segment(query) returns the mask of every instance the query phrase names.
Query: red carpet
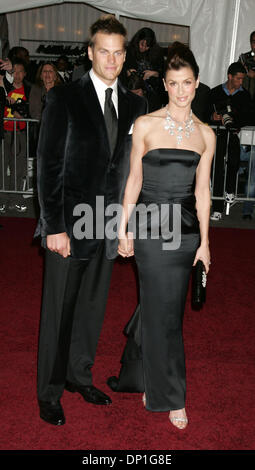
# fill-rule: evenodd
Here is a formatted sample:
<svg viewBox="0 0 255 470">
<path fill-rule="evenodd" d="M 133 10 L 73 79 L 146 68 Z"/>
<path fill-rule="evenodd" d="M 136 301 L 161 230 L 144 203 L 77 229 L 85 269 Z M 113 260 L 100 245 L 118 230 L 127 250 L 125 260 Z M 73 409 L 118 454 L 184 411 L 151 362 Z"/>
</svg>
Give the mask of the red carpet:
<svg viewBox="0 0 255 470">
<path fill-rule="evenodd" d="M 0 450 L 7 450 L 112 450 L 179 450 L 253 450 L 255 445 L 254 404 L 255 376 L 254 372 L 255 356 L 255 311 L 254 278 L 255 254 L 254 231 L 248 230 L 213 228 L 211 232 L 212 265 L 208 280 L 207 305 L 202 311 L 192 311 L 188 297 L 184 326 L 187 367 L 187 409 L 189 424 L 185 431 L 176 430 L 168 421 L 168 413 L 150 413 L 143 408 L 140 394 L 114 394 L 105 383 L 109 376 L 118 374 L 120 366 L 119 362 L 125 342 L 122 330 L 136 306 L 137 293 L 132 261 L 122 261 L 115 264 L 106 316 L 94 369 L 94 383 L 113 398 L 113 404 L 109 407 L 98 407 L 85 403 L 79 395 L 65 392 L 62 401 L 66 416 L 66 425 L 62 427 L 51 426 L 39 419 L 36 394 L 37 339 L 39 323 L 42 274 L 42 258 L 39 246 L 31 243 L 35 224 L 34 219 L 12 218 L 0 218 L 3 226 L 0 230 L 1 250 L 1 357 L 0 398 L 1 426 Z"/>
</svg>

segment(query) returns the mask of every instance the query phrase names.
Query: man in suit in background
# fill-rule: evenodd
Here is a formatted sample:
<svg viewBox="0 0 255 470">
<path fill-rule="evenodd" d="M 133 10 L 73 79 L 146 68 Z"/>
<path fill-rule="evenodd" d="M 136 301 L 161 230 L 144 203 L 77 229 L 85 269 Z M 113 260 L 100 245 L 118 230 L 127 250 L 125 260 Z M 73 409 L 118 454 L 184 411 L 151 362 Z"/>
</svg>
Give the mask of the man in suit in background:
<svg viewBox="0 0 255 470">
<path fill-rule="evenodd" d="M 147 107 L 145 100 L 124 88 L 117 80 L 125 59 L 125 45 L 126 31 L 123 25 L 112 16 L 108 15 L 99 19 L 91 28 L 91 38 L 88 52 L 93 68 L 79 80 L 63 86 L 53 88 L 47 95 L 47 102 L 42 119 L 38 150 L 38 190 L 41 213 L 37 231 L 41 236 L 46 250 L 38 361 L 38 399 L 41 418 L 52 424 L 61 425 L 65 423 L 64 412 L 60 402 L 64 389 L 80 393 L 85 400 L 93 404 L 108 405 L 112 400 L 92 384 L 91 370 L 103 321 L 114 260 L 117 255 L 118 239 L 101 238 L 97 235 L 96 214 L 98 197 L 104 200 L 104 209 L 111 204 L 118 204 L 122 202 L 125 185 L 129 170 L 129 158 L 132 137 L 129 132 L 136 118 L 146 113 Z M 89 226 L 92 236 L 85 238 L 80 230 L 78 236 L 75 228 L 81 219 L 82 211 L 80 207 L 92 208 L 93 220 Z"/>
</svg>

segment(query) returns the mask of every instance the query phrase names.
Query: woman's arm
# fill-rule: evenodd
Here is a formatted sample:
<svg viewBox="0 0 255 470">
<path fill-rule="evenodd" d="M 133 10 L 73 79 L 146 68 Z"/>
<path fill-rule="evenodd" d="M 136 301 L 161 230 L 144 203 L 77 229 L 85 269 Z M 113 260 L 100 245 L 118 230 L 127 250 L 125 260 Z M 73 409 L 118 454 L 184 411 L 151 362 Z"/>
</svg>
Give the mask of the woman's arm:
<svg viewBox="0 0 255 470">
<path fill-rule="evenodd" d="M 205 150 L 202 155 L 196 173 L 196 186 L 195 191 L 197 215 L 200 226 L 200 230 L 201 244 L 197 251 L 194 262 L 194 266 L 199 258 L 202 260 L 208 273 L 209 269 L 210 260 L 209 241 L 209 230 L 210 208 L 211 201 L 210 190 L 210 180 L 212 159 L 213 159 L 215 148 L 215 135 L 210 127 L 204 126 L 203 132 L 205 141 Z"/>
<path fill-rule="evenodd" d="M 143 177 L 142 170 L 142 158 L 145 152 L 145 146 L 144 139 L 146 131 L 146 116 L 141 116 L 136 120 L 133 131 L 132 146 L 130 157 L 130 170 L 125 189 L 122 207 L 122 214 L 118 236 L 119 236 L 119 244 L 118 251 L 120 255 L 124 257 L 133 255 L 133 241 L 127 235 L 126 231 L 128 222 L 134 207 L 138 199 L 141 190 Z"/>
</svg>

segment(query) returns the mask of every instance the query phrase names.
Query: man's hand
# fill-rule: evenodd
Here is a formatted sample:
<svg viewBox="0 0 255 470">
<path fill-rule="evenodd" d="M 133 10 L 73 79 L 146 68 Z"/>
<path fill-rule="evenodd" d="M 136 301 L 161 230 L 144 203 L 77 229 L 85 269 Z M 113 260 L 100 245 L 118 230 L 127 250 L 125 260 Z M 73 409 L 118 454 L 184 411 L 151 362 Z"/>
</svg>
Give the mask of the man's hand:
<svg viewBox="0 0 255 470">
<path fill-rule="evenodd" d="M 9 96 L 7 96 L 6 99 L 9 103 L 10 105 L 15 103 L 15 99 Z"/>
<path fill-rule="evenodd" d="M 118 253 L 123 257 L 129 257 L 134 255 L 134 247 L 133 234 L 132 232 L 128 232 L 128 233 L 123 235 L 119 238 Z"/>
<path fill-rule="evenodd" d="M 47 248 L 51 251 L 53 251 L 59 254 L 65 258 L 71 255 L 70 246 L 70 240 L 66 232 L 50 235 L 47 236 Z"/>
<path fill-rule="evenodd" d="M 253 70 L 249 70 L 247 74 L 249 78 L 250 77 L 251 78 L 255 78 L 255 71 Z"/>
<path fill-rule="evenodd" d="M 222 120 L 222 115 L 221 114 L 217 114 L 215 111 L 212 116 L 212 118 L 215 122 L 216 121 Z"/>
<path fill-rule="evenodd" d="M 130 73 L 136 72 L 136 69 L 131 69 L 127 70 L 127 76 L 130 76 L 132 74 Z"/>
<path fill-rule="evenodd" d="M 12 72 L 12 68 L 13 68 L 11 61 L 8 59 L 2 60 L 4 59 L 0 59 L 0 68 L 1 70 L 5 70 L 9 72 L 9 73 Z"/>
<path fill-rule="evenodd" d="M 15 110 L 13 114 L 14 118 L 19 119 L 23 118 L 22 117 L 22 115 L 19 115 L 21 114 L 16 111 Z"/>
<path fill-rule="evenodd" d="M 159 73 L 156 71 L 146 70 L 144 71 L 143 80 L 146 80 L 150 78 L 151 77 L 159 77 Z"/>
</svg>

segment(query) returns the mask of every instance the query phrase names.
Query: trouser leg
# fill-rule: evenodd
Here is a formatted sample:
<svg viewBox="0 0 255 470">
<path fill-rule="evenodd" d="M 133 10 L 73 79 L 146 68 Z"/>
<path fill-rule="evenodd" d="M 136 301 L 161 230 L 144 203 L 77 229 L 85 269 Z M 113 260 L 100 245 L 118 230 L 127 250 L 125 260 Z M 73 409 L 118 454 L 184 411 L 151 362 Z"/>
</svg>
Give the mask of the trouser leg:
<svg viewBox="0 0 255 470">
<path fill-rule="evenodd" d="M 251 146 L 251 150 L 250 155 L 251 161 L 249 165 L 250 171 L 250 175 L 249 180 L 246 185 L 245 190 L 246 194 L 248 198 L 254 198 L 255 196 L 255 146 Z M 254 203 L 253 201 L 245 201 L 243 205 L 243 215 L 252 215 L 253 211 Z"/>
<path fill-rule="evenodd" d="M 16 135 L 14 131 L 6 131 L 4 135 L 4 161 L 6 189 L 14 192 L 8 193 L 7 199 L 8 203 L 16 204 L 20 204 L 25 203 L 22 194 L 15 193 L 18 191 L 22 191 L 24 179 L 27 174 L 26 142 L 26 131 L 21 131 L 17 130 Z M 7 169 L 9 166 L 9 176 L 7 176 Z"/>
<path fill-rule="evenodd" d="M 227 176 L 226 181 L 226 192 L 235 194 L 236 190 L 236 184 L 237 174 L 240 164 L 240 142 L 238 136 L 234 134 L 230 134 L 228 150 Z"/>
<path fill-rule="evenodd" d="M 68 380 L 77 384 L 88 385 L 92 384 L 92 376 L 91 369 L 94 363 L 95 356 L 98 342 L 103 322 L 114 261 L 106 258 L 105 254 L 104 243 L 102 242 L 95 257 L 90 262 L 82 279 L 80 290 L 75 309 L 71 345 L 70 349 L 68 373 L 67 376 Z"/>
<path fill-rule="evenodd" d="M 44 284 L 41 317 L 38 358 L 38 396 L 39 400 L 49 401 L 58 399 L 62 395 L 64 388 L 71 335 L 73 319 L 73 314 L 83 273 L 88 265 L 88 261 L 77 260 L 70 257 L 65 258 L 46 249 L 45 263 Z"/>
<path fill-rule="evenodd" d="M 213 196 L 223 197 L 224 189 L 224 180 L 225 160 L 227 137 L 226 131 L 219 131 L 217 135 L 217 142 L 215 156 L 214 173 Z M 212 206 L 214 211 L 223 212 L 224 206 L 224 201 L 219 199 L 213 199 Z"/>
<path fill-rule="evenodd" d="M 9 173 L 13 159 L 12 152 L 13 132 L 8 131 L 4 131 L 4 138 L 2 147 L 3 153 L 1 163 L 1 182 L 5 191 L 10 191 L 8 190 L 13 189 L 11 186 L 11 177 Z M 10 197 L 10 192 L 5 192 L 7 193 L 2 193 L 1 198 L 1 203 L 6 205 L 7 206 L 8 206 Z"/>
</svg>

